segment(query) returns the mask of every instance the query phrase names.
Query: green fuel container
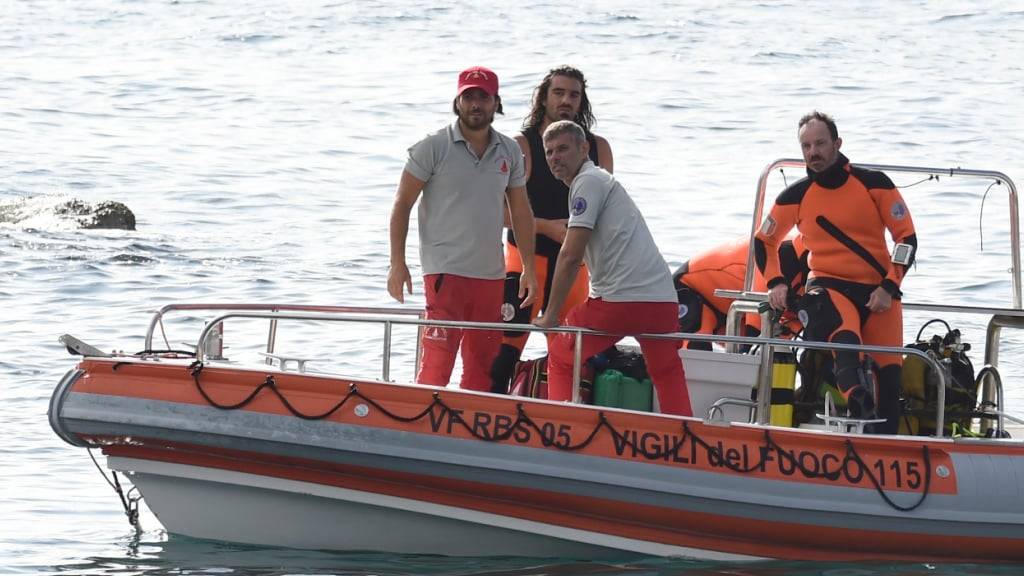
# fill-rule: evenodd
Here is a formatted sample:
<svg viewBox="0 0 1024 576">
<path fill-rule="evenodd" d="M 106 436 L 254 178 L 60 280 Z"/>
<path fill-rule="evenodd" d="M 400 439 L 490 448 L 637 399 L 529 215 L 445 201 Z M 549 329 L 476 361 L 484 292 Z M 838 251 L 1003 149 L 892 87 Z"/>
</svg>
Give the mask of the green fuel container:
<svg viewBox="0 0 1024 576">
<path fill-rule="evenodd" d="M 620 407 L 621 397 L 621 383 L 623 376 L 621 372 L 612 369 L 605 370 L 595 379 L 593 393 L 593 405 L 612 407 Z"/>
<path fill-rule="evenodd" d="M 640 381 L 628 376 L 623 376 L 620 384 L 621 396 L 620 407 L 626 409 L 650 412 L 652 409 L 652 383 L 650 379 L 644 379 Z"/>
</svg>

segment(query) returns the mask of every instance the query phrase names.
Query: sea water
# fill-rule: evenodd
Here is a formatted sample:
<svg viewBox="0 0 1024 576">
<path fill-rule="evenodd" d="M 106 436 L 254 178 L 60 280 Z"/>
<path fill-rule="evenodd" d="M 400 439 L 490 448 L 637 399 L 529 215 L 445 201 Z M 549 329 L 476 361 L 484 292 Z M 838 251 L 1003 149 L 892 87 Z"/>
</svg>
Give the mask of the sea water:
<svg viewBox="0 0 1024 576">
<path fill-rule="evenodd" d="M 21 210 L 0 226 L 0 487 L 0 573 L 139 574 L 1014 574 L 1022 568 L 978 565 L 771 563 L 738 565 L 670 559 L 593 563 L 571 559 L 471 558 L 309 552 L 249 547 L 169 536 L 145 508 L 140 532 L 128 525 L 115 494 L 83 451 L 60 442 L 46 422 L 47 401 L 59 377 L 74 364 L 56 338 L 67 331 L 105 350 L 139 351 L 151 311 L 173 302 L 226 302 L 391 305 L 385 289 L 389 211 L 408 145 L 450 121 L 457 71 L 484 64 L 499 74 L 504 110 L 495 127 L 513 134 L 527 113 L 532 90 L 549 67 L 571 63 L 586 72 L 598 132 L 611 142 L 617 176 L 639 205 L 672 268 L 699 251 L 749 232 L 756 181 L 766 163 L 798 155 L 796 120 L 815 108 L 836 116 L 846 153 L 854 162 L 1000 170 L 1023 182 L 1024 6 L 1019 2 L 612 2 L 585 2 L 437 3 L 417 1 L 7 0 L 0 5 L 0 216 Z M 906 301 L 1010 305 L 1007 187 L 988 180 L 891 174 L 907 198 L 920 234 L 919 262 L 905 283 Z M 50 215 L 47 207 L 68 199 L 122 201 L 138 216 L 137 231 L 82 230 Z M 365 367 L 379 361 L 379 347 L 362 336 L 326 330 L 326 338 L 299 341 L 344 367 Z M 1000 359 L 1011 412 L 1024 413 L 1024 335 L 1005 329 Z M 985 324 L 974 317 L 945 317 L 964 332 L 980 365 Z M 408 307 L 422 306 L 414 223 L 409 250 L 415 285 Z M 790 169 L 770 177 L 769 196 L 802 175 Z M 907 313 L 907 338 L 934 314 Z M 173 348 L 196 338 L 194 331 L 168 337 Z"/>
</svg>

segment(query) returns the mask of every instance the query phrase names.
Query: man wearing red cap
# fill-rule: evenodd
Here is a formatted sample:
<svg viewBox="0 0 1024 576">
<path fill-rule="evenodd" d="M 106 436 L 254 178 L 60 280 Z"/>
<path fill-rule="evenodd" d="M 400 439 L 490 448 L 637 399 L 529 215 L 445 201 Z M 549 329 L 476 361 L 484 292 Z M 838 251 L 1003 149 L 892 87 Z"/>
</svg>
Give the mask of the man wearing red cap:
<svg viewBox="0 0 1024 576">
<path fill-rule="evenodd" d="M 505 271 L 501 239 L 506 204 L 515 234 L 524 258 L 524 272 L 519 294 L 523 307 L 532 304 L 537 290 L 533 262 L 534 242 L 533 216 L 525 188 L 523 155 L 516 141 L 491 128 L 495 112 L 502 113 L 497 76 L 485 67 L 470 67 L 459 74 L 457 95 L 452 106 L 458 120 L 411 146 L 398 188 L 390 222 L 391 265 L 388 277 L 388 291 L 398 302 L 404 302 L 404 291 L 412 292 L 412 279 L 406 262 L 405 249 L 411 209 L 423 193 L 418 210 L 421 265 L 423 269 L 427 319 L 500 323 Z M 500 331 L 429 327 L 423 331 L 421 363 L 416 380 L 421 384 L 447 386 L 460 346 L 463 363 L 462 388 L 490 391 L 490 367 L 500 345 Z"/>
</svg>

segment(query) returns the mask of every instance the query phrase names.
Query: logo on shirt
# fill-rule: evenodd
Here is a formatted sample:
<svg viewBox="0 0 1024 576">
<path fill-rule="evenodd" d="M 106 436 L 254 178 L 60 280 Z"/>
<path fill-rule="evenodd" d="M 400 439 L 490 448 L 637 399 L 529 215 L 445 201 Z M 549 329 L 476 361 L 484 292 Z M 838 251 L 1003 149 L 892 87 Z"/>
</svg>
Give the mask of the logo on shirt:
<svg viewBox="0 0 1024 576">
<path fill-rule="evenodd" d="M 509 171 L 508 159 L 503 157 L 498 159 L 499 163 L 499 169 L 500 173 L 507 175 Z"/>
<path fill-rule="evenodd" d="M 764 221 L 760 229 L 760 233 L 765 236 L 769 237 L 773 235 L 776 229 L 776 222 L 771 216 L 767 216 Z"/>
<path fill-rule="evenodd" d="M 892 205 L 890 212 L 892 217 L 898 221 L 904 219 L 907 214 L 907 210 L 905 206 L 902 202 L 897 202 Z"/>
<path fill-rule="evenodd" d="M 506 302 L 502 304 L 500 310 L 502 321 L 507 322 L 511 321 L 515 318 L 516 308 L 511 304 Z"/>
<path fill-rule="evenodd" d="M 587 203 L 585 198 L 578 196 L 573 200 L 572 207 L 572 213 L 574 216 L 578 216 L 582 214 L 586 211 L 587 207 Z"/>
</svg>

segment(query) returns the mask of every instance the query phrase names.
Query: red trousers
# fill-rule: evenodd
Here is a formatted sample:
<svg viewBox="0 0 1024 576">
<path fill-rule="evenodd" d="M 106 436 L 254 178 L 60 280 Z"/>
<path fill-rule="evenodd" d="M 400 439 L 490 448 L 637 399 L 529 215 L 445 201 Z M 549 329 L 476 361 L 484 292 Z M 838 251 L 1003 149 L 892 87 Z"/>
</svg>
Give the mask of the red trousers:
<svg viewBox="0 0 1024 576">
<path fill-rule="evenodd" d="M 678 304 L 671 302 L 607 302 L 599 298 L 590 298 L 571 310 L 565 324 L 621 335 L 668 333 L 678 331 Z M 671 340 L 638 339 L 648 371 L 655 388 L 662 413 L 691 416 L 692 412 L 682 362 L 678 352 L 678 342 Z M 558 334 L 549 345 L 548 397 L 552 400 L 568 401 L 572 399 L 572 373 L 575 346 L 573 334 Z M 581 361 L 617 343 L 624 336 L 583 336 Z"/>
<path fill-rule="evenodd" d="M 461 349 L 463 369 L 460 388 L 487 391 L 491 389 L 490 369 L 501 343 L 501 332 L 497 330 L 465 330 L 447 327 L 424 327 L 422 339 L 422 357 L 417 379 L 418 383 L 445 387 L 449 383 L 457 352 Z M 499 323 L 504 291 L 504 279 L 491 280 L 471 278 L 449 274 L 431 274 L 424 277 L 426 308 L 426 318 L 432 320 L 472 321 Z"/>
</svg>

